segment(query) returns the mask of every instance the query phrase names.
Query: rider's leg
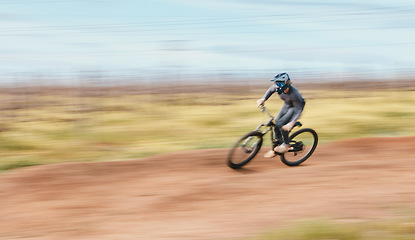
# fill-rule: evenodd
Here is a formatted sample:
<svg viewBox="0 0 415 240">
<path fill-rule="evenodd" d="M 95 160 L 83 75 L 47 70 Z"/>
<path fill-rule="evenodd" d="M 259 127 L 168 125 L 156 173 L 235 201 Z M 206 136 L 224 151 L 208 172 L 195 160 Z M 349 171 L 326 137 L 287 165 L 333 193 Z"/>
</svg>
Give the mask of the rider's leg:
<svg viewBox="0 0 415 240">
<path fill-rule="evenodd" d="M 282 136 L 280 128 L 277 126 L 276 125 L 273 129 L 274 139 L 279 142 L 280 145 L 282 143 L 278 140 L 282 140 Z"/>
<path fill-rule="evenodd" d="M 287 144 L 289 144 L 290 140 L 289 139 L 289 131 L 286 131 L 281 129 L 282 134 L 283 138 L 283 142 Z"/>
<path fill-rule="evenodd" d="M 275 119 L 275 123 L 276 125 L 273 130 L 275 140 L 282 140 L 282 145 L 280 141 L 278 146 L 273 146 L 273 149 L 272 149 L 266 153 L 265 153 L 264 157 L 270 158 L 276 156 L 276 152 L 283 153 L 287 151 L 288 151 L 289 145 L 288 131 L 285 131 L 281 129 L 281 127 L 288 123 L 291 118 L 293 114 L 293 109 L 291 108 L 287 108 L 280 111 Z"/>
<path fill-rule="evenodd" d="M 278 131 L 277 136 L 283 137 L 284 142 L 288 141 L 288 131 L 283 130 L 282 127 L 283 126 L 287 124 L 291 119 L 294 113 L 294 109 L 292 108 L 288 108 L 286 112 L 277 118 L 275 120 L 276 128 L 274 128 L 274 130 L 277 129 Z"/>
<path fill-rule="evenodd" d="M 280 145 L 274 148 L 274 152 L 275 151 L 279 153 L 284 153 L 288 151 L 289 147 L 289 131 L 286 131 L 282 129 L 282 126 L 286 125 L 290 120 L 294 112 L 295 111 L 291 108 L 289 108 L 285 113 L 284 115 L 280 116 L 280 118 L 278 119 L 276 119 L 276 128 L 280 131 L 279 136 L 282 136 L 283 143 Z"/>
<path fill-rule="evenodd" d="M 282 108 L 276 117 L 275 119 L 275 123 L 276 127 L 274 127 L 274 135 L 276 139 L 280 139 L 283 137 L 281 133 L 281 127 L 288 123 L 292 116 L 293 112 L 294 111 L 290 108 Z"/>
<path fill-rule="evenodd" d="M 288 137 L 289 132 L 276 127 L 275 126 L 274 130 L 277 129 L 278 134 L 279 132 L 280 137 L 276 138 L 278 141 L 282 140 L 282 145 L 281 142 L 278 142 L 279 145 L 275 146 L 272 147 L 274 148 L 264 154 L 264 157 L 269 158 L 275 157 L 276 156 L 276 152 L 280 153 L 284 153 L 287 152 L 290 146 L 289 143 L 289 135 Z"/>
<path fill-rule="evenodd" d="M 283 137 L 283 143 L 280 145 L 275 147 L 274 150 L 275 152 L 280 153 L 284 153 L 288 151 L 290 147 L 289 142 L 288 131 L 286 131 L 282 130 L 283 134 L 282 133 Z"/>
</svg>

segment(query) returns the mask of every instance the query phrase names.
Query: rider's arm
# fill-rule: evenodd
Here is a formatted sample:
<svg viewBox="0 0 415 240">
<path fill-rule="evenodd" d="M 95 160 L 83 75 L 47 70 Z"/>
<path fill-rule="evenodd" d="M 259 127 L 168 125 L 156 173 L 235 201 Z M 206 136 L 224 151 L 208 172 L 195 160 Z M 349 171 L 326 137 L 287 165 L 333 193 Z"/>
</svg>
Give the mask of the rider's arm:
<svg viewBox="0 0 415 240">
<path fill-rule="evenodd" d="M 263 97 L 262 99 L 264 99 L 264 101 L 268 100 L 271 96 L 272 94 L 276 92 L 277 87 L 276 85 L 272 85 L 266 92 Z"/>
<path fill-rule="evenodd" d="M 276 91 L 276 86 L 274 85 L 269 88 L 261 99 L 257 100 L 257 103 L 258 107 L 264 104 L 265 101 L 269 99 L 272 94 Z"/>
</svg>

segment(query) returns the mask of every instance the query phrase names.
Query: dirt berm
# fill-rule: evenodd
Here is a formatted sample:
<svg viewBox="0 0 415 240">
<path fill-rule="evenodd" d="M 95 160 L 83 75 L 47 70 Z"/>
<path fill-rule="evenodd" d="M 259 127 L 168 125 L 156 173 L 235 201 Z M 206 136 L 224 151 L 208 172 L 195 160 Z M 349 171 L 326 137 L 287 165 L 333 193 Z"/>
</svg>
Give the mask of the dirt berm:
<svg viewBox="0 0 415 240">
<path fill-rule="evenodd" d="M 228 149 L 195 150 L 126 161 L 84 163 L 69 163 L 30 167 L 7 172 L 0 175 L 0 239 L 48 240 L 119 239 L 157 239 L 233 239 L 255 235 L 298 219 L 326 217 L 338 220 L 357 221 L 392 217 L 399 213 L 399 209 L 413 209 L 415 200 L 415 137 L 396 138 L 367 138 L 348 140 L 319 146 L 313 156 L 302 165 L 293 168 L 283 165 L 278 158 L 266 159 L 261 156 L 267 149 L 263 149 L 258 156 L 241 170 L 235 172 L 224 164 Z"/>
</svg>

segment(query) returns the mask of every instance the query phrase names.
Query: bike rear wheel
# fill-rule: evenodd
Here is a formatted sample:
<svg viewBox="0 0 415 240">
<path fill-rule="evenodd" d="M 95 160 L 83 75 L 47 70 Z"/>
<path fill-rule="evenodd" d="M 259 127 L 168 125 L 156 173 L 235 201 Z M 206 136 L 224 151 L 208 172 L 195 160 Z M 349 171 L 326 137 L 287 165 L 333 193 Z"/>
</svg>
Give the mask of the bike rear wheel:
<svg viewBox="0 0 415 240">
<path fill-rule="evenodd" d="M 252 131 L 243 136 L 239 141 L 237 141 L 230 151 L 228 155 L 227 164 L 231 169 L 237 169 L 245 165 L 253 159 L 261 148 L 263 141 L 263 137 L 262 133 L 256 131 Z"/>
<path fill-rule="evenodd" d="M 318 143 L 318 135 L 314 130 L 309 128 L 305 128 L 295 132 L 290 136 L 290 147 L 289 151 L 280 156 L 282 162 L 289 166 L 296 166 L 302 163 L 308 159 L 313 153 Z"/>
</svg>

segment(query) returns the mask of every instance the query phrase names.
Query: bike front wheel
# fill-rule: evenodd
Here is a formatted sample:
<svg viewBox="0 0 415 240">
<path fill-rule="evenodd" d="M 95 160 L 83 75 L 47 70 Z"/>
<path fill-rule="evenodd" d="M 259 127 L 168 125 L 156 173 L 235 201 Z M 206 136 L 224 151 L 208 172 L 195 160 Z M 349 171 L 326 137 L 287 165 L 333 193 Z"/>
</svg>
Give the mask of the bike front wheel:
<svg viewBox="0 0 415 240">
<path fill-rule="evenodd" d="M 243 136 L 239 141 L 237 141 L 230 151 L 228 155 L 227 164 L 231 169 L 237 169 L 245 165 L 253 159 L 261 148 L 263 141 L 263 134 L 257 131 L 252 131 Z"/>
<path fill-rule="evenodd" d="M 318 143 L 318 135 L 314 130 L 309 128 L 305 128 L 295 132 L 290 136 L 290 148 L 287 152 L 282 155 L 280 155 L 281 161 L 285 164 L 289 166 L 296 166 L 302 163 L 308 159 L 313 153 Z"/>
</svg>

